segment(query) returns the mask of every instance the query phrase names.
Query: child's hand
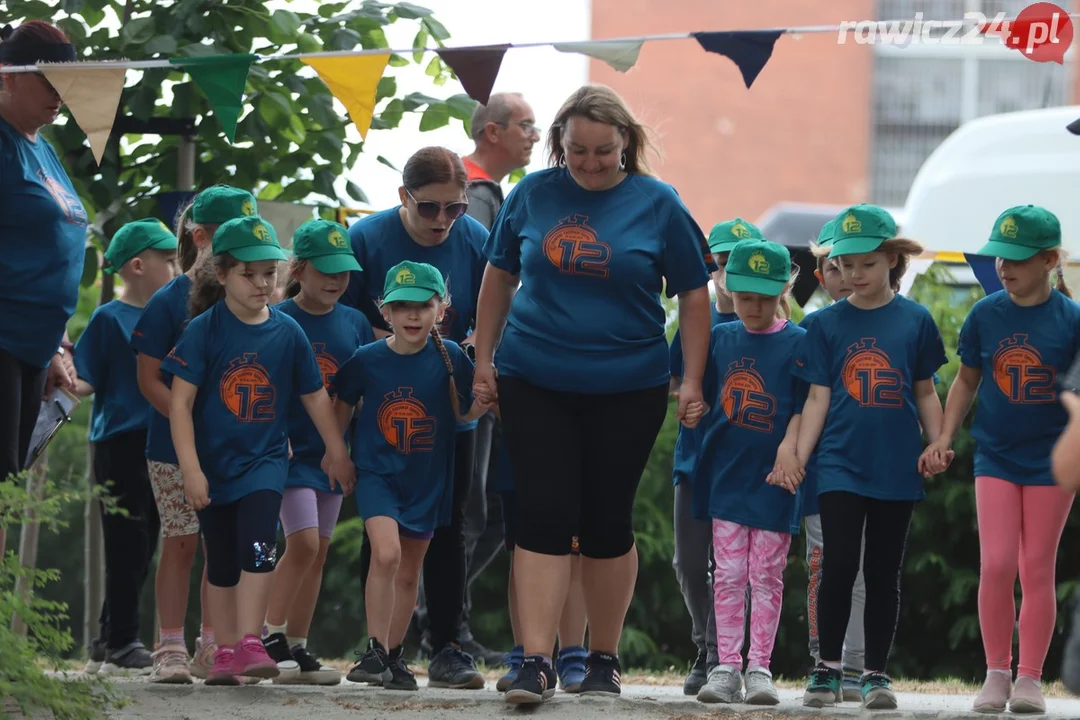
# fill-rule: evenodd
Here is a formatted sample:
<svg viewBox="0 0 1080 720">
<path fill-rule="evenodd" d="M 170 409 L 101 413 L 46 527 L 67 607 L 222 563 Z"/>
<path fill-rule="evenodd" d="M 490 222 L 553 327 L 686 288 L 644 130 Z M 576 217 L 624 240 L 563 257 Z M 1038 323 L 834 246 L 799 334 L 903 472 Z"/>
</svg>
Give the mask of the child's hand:
<svg viewBox="0 0 1080 720">
<path fill-rule="evenodd" d="M 938 440 L 928 445 L 920 457 L 918 463 L 918 471 L 928 478 L 935 474 L 942 472 L 948 468 L 955 456 L 947 441 L 939 438 Z"/>
<path fill-rule="evenodd" d="M 192 474 L 186 474 L 183 480 L 185 497 L 187 502 L 195 511 L 199 511 L 203 509 L 211 503 L 208 493 L 208 482 L 204 473 L 200 472 Z"/>
<path fill-rule="evenodd" d="M 349 495 L 353 491 L 356 481 L 355 466 L 349 456 L 339 457 L 331 457 L 328 453 L 324 458 L 321 465 L 323 470 L 328 477 L 331 490 L 340 487 L 344 495 Z"/>
<path fill-rule="evenodd" d="M 290 461 L 293 457 L 293 450 L 291 444 L 291 440 L 289 440 L 288 443 L 288 457 Z"/>
<path fill-rule="evenodd" d="M 805 469 L 799 461 L 793 448 L 782 444 L 778 449 L 773 471 L 766 480 L 771 483 L 783 487 L 794 495 L 805 476 Z"/>
<path fill-rule="evenodd" d="M 689 429 L 693 429 L 697 427 L 708 410 L 707 405 L 701 400 L 691 402 L 686 406 L 685 413 L 682 419 L 682 424 Z"/>
</svg>

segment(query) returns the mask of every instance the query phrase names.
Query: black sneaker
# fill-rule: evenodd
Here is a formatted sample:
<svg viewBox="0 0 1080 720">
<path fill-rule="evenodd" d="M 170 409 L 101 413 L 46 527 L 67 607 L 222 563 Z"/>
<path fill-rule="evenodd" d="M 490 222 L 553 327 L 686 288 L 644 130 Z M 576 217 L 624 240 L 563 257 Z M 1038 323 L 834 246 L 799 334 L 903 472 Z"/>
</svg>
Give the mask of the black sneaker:
<svg viewBox="0 0 1080 720">
<path fill-rule="evenodd" d="M 451 644 L 446 646 L 435 655 L 430 662 L 428 671 L 429 677 L 428 686 L 438 688 L 463 689 L 482 689 L 485 684 L 485 679 L 477 670 L 472 657 L 455 644 Z"/>
<path fill-rule="evenodd" d="M 121 648 L 106 650 L 104 663 L 100 666 L 100 673 L 107 674 L 145 675 L 151 673 L 153 661 L 150 651 L 139 641 L 134 641 Z"/>
<path fill-rule="evenodd" d="M 272 680 L 276 684 L 288 684 L 296 680 L 299 673 L 299 665 L 294 659 L 290 650 L 286 636 L 282 633 L 275 633 L 261 639 L 268 656 L 277 664 L 279 675 Z"/>
<path fill-rule="evenodd" d="M 600 695 L 617 697 L 621 695 L 621 668 L 618 658 L 614 655 L 594 651 L 590 653 L 586 661 L 586 675 L 581 687 L 581 695 Z"/>
<path fill-rule="evenodd" d="M 557 675 L 550 665 L 537 656 L 526 656 L 523 660 L 516 679 L 504 695 L 506 702 L 514 704 L 539 704 L 549 699 L 555 694 L 557 685 Z"/>
<path fill-rule="evenodd" d="M 384 689 L 391 690 L 417 691 L 418 687 L 414 674 L 409 670 L 407 662 L 404 657 L 404 646 L 399 646 L 390 650 L 388 667 L 390 676 L 383 684 Z"/>
<path fill-rule="evenodd" d="M 686 696 L 696 696 L 706 683 L 708 678 L 707 655 L 706 649 L 703 647 L 698 650 L 696 659 L 689 673 L 684 681 L 683 691 Z"/>
<path fill-rule="evenodd" d="M 298 646 L 292 650 L 292 657 L 299 667 L 298 675 L 293 684 L 300 684 L 324 686 L 340 685 L 342 673 L 335 668 L 323 666 L 316 656 L 309 652 L 306 647 Z"/>
<path fill-rule="evenodd" d="M 489 669 L 499 668 L 503 666 L 504 662 L 504 653 L 492 650 L 487 648 L 473 638 L 462 642 L 462 649 L 471 656 L 481 662 Z"/>
<path fill-rule="evenodd" d="M 347 674 L 346 679 L 351 682 L 364 683 L 381 686 L 389 676 L 389 657 L 384 647 L 372 637 L 369 641 L 366 651 L 356 651 L 357 661 Z"/>
<path fill-rule="evenodd" d="M 98 673 L 105 661 L 106 657 L 106 650 L 104 641 L 96 639 L 92 641 L 87 663 L 84 669 L 84 673 L 92 675 Z"/>
</svg>

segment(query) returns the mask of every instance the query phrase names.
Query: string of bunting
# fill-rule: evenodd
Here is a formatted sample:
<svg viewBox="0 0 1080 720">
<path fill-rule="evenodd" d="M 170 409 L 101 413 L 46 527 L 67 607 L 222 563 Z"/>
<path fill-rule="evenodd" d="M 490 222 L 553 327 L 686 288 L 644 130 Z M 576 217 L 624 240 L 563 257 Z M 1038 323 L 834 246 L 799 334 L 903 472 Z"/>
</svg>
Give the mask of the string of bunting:
<svg viewBox="0 0 1080 720">
<path fill-rule="evenodd" d="M 851 29 L 852 23 L 841 24 L 749 30 L 661 34 L 574 42 L 544 42 L 395 50 L 388 49 L 267 55 L 239 54 L 145 60 L 122 60 L 6 66 L 3 72 L 41 72 L 60 95 L 87 136 L 96 162 L 100 163 L 115 119 L 127 70 L 173 68 L 187 72 L 206 97 L 230 142 L 234 141 L 238 119 L 243 110 L 248 73 L 252 63 L 297 60 L 312 68 L 345 108 L 361 136 L 366 138 L 375 110 L 377 88 L 392 55 L 434 51 L 456 76 L 470 98 L 482 104 L 487 104 L 507 50 L 550 46 L 559 52 L 584 55 L 604 62 L 615 70 L 624 74 L 637 64 L 642 46 L 647 42 L 694 39 L 703 50 L 726 57 L 736 65 L 748 90 L 771 58 L 776 41 L 783 35 L 835 33 Z M 1002 34 L 1002 29 L 967 19 L 934 23 L 941 29 L 961 28 L 975 24 L 982 34 Z M 862 27 L 876 26 L 884 32 L 912 21 L 864 21 L 857 24 Z M 1079 14 L 1068 15 L 1068 37 L 1061 38 L 1066 46 L 1072 43 L 1071 19 Z"/>
</svg>

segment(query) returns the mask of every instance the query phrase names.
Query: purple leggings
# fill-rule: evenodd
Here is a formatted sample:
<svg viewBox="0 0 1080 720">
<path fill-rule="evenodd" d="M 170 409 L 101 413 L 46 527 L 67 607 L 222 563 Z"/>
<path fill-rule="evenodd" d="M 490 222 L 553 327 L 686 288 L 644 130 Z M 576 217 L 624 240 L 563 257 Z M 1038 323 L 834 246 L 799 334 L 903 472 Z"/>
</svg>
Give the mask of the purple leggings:
<svg viewBox="0 0 1080 720">
<path fill-rule="evenodd" d="M 340 494 L 314 490 L 310 488 L 295 487 L 285 489 L 280 514 L 282 528 L 286 537 L 303 530 L 317 527 L 321 538 L 331 538 L 338 518 L 343 498 Z"/>
</svg>

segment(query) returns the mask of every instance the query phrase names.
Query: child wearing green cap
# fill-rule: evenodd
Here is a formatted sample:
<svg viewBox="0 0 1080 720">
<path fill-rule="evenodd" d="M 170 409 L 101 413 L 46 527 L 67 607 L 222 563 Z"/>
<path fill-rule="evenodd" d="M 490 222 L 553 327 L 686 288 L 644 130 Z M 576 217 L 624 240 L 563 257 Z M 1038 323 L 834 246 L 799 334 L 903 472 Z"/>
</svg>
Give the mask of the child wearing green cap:
<svg viewBox="0 0 1080 720">
<path fill-rule="evenodd" d="M 254 215 L 224 222 L 214 234 L 212 264 L 205 264 L 196 277 L 191 296 L 191 322 L 161 367 L 173 377 L 170 412 L 172 435 L 183 477 L 185 498 L 197 513 L 206 551 L 210 601 L 218 647 L 206 684 L 236 685 L 240 676 L 271 678 L 280 675 L 278 664 L 269 657 L 260 638 L 277 556 L 276 540 L 279 511 L 288 473 L 289 399 L 297 395 L 326 447 L 325 465 L 329 490 L 339 485 L 348 490 L 355 480 L 353 468 L 312 346 L 294 318 L 266 304 L 276 281 L 278 263 L 285 258 L 272 226 Z"/>
<path fill-rule="evenodd" d="M 279 676 L 274 682 L 296 682 L 304 684 L 336 685 L 343 675 L 335 668 L 323 666 L 307 648 L 307 637 L 321 585 L 323 567 L 342 502 L 341 489 L 333 489 L 320 465 L 326 449 L 300 399 L 293 397 L 289 410 L 289 434 L 292 453 L 279 517 L 286 540 L 286 551 L 277 564 L 266 619 L 263 642 L 269 656 L 280 664 L 293 661 L 298 665 L 296 679 Z M 361 270 L 349 245 L 346 227 L 320 218 L 303 223 L 295 232 L 289 282 L 286 293 L 290 298 L 274 307 L 297 321 L 314 350 L 326 388 L 332 400 L 336 397 L 336 373 L 360 346 L 374 341 L 372 327 L 362 312 L 338 302 L 350 281 L 350 273 Z"/>
<path fill-rule="evenodd" d="M 866 656 L 860 691 L 864 707 L 875 710 L 897 707 L 886 670 L 899 614 L 899 584 L 909 524 L 916 502 L 924 497 L 924 478 L 934 471 L 922 458 L 924 430 L 930 444 L 940 437 L 943 411 L 934 386 L 934 373 L 946 360 L 941 336 L 928 309 L 895 292 L 910 256 L 922 251 L 916 242 L 896 237 L 895 220 L 882 208 L 861 203 L 844 211 L 835 220 L 833 244 L 818 251 L 839 260 L 843 278 L 854 290 L 847 299 L 818 311 L 803 341 L 792 371 L 811 386 L 799 430 L 798 457 L 804 467 L 816 450 L 815 469 L 825 554 L 818 603 L 821 660 L 812 672 L 803 704 L 814 707 L 830 706 L 842 700 L 842 649 L 850 615 L 853 586 L 861 563 L 866 585 Z M 865 534 L 866 558 L 860 557 Z"/>
<path fill-rule="evenodd" d="M 975 303 L 961 328 L 958 350 L 962 365 L 948 393 L 941 436 L 925 450 L 924 456 L 938 471 L 946 469 L 952 457 L 951 444 L 976 396 L 979 403 L 971 433 L 975 441 L 974 473 L 980 549 L 979 617 L 987 665 L 986 682 L 973 704 L 976 711 L 1046 712 L 1039 682 L 1056 620 L 1055 562 L 1060 539 L 1075 495 L 1055 485 L 1049 464 L 1054 444 L 1068 422 L 1067 412 L 1057 400 L 1055 378 L 1068 372 L 1080 349 L 1080 307 L 1072 301 L 1059 271 L 1064 257 L 1058 218 L 1045 208 L 1028 205 L 1009 208 L 996 219 L 988 241 L 978 254 L 993 256 L 1004 288 Z M 1012 641 L 1016 617 L 1014 589 L 1018 572 L 1023 595 L 1019 626 L 1019 661 L 1015 686 L 1011 684 Z M 1056 289 L 1050 285 L 1057 269 Z"/>
<path fill-rule="evenodd" d="M 105 272 L 118 274 L 124 283 L 121 297 L 96 308 L 73 350 L 78 377 L 74 391 L 81 396 L 94 396 L 89 439 L 93 446 L 93 480 L 104 488 L 128 514 L 104 513 L 102 517 L 106 573 L 105 599 L 100 616 L 100 636 L 93 644 L 89 672 L 150 672 L 152 656 L 139 640 L 139 599 L 157 543 L 159 520 L 143 455 L 146 443 L 149 406 L 138 390 L 136 360 L 129 348 L 132 332 L 152 295 L 175 276 L 177 239 L 158 219 L 130 222 L 115 233 L 105 253 Z"/>
<path fill-rule="evenodd" d="M 171 436 L 169 414 L 171 377 L 160 372 L 162 363 L 179 338 L 188 320 L 188 303 L 198 260 L 210 256 L 213 234 L 220 224 L 231 219 L 255 215 L 257 204 L 251 193 L 224 184 L 205 189 L 180 213 L 177 223 L 178 254 L 182 273 L 153 295 L 132 334 L 131 346 L 137 354 L 139 390 L 151 405 L 145 454 L 152 488 L 161 521 L 162 546 L 155 583 L 155 597 L 161 630 L 155 652 L 151 682 L 187 684 L 193 677 L 206 678 L 212 666 L 216 643 L 206 608 L 208 585 L 204 571 L 201 587 L 201 605 L 204 609 L 201 630 L 195 641 L 194 659 L 190 662 L 184 635 L 184 620 L 187 610 L 189 581 L 199 540 L 199 527 L 196 513 L 184 501 L 183 482 Z"/>
<path fill-rule="evenodd" d="M 684 694 L 694 696 L 705 684 L 709 673 L 718 663 L 717 657 L 715 623 L 710 577 L 712 535 L 711 524 L 695 516 L 695 489 L 702 490 L 701 497 L 707 496 L 708 482 L 695 483 L 698 452 L 702 432 L 700 428 L 688 428 L 680 423 L 674 452 L 673 473 L 674 497 L 674 529 L 675 545 L 673 565 L 685 604 L 691 617 L 691 637 L 697 648 L 697 656 L 684 682 Z M 715 299 L 711 306 L 710 327 L 737 320 L 731 296 L 725 285 L 725 267 L 732 248 L 745 238 L 762 238 L 761 230 L 747 221 L 737 217 L 728 221 L 717 223 L 708 235 L 708 247 L 717 269 L 710 272 Z M 677 394 L 684 373 L 681 334 L 677 328 L 670 345 L 669 358 L 672 392 Z M 707 500 L 699 500 L 696 504 L 705 507 Z"/>
<path fill-rule="evenodd" d="M 782 608 L 783 573 L 792 536 L 799 528 L 797 485 L 803 474 L 795 455 L 795 440 L 807 387 L 789 371 L 804 331 L 788 321 L 790 310 L 786 297 L 793 282 L 790 255 L 785 247 L 757 238 L 741 240 L 732 247 L 725 267 L 726 280 L 739 320 L 713 327 L 703 386 L 705 402 L 713 409 L 703 424 L 697 482 L 705 487 L 697 514 L 711 524 L 712 537 L 714 606 L 718 661 L 697 697 L 703 702 L 735 703 L 744 701 L 743 648 L 745 632 L 746 588 L 750 586 L 750 645 L 745 674 L 745 703 L 775 706 L 779 701 L 769 668 Z"/>
<path fill-rule="evenodd" d="M 404 261 L 391 268 L 386 275 L 381 305 L 386 322 L 393 330 L 392 336 L 361 347 L 336 373 L 338 421 L 344 429 L 361 402 L 352 438 L 352 453 L 357 469 L 356 502 L 372 545 L 372 558 L 364 592 L 369 643 L 346 677 L 351 681 L 382 685 L 386 689 L 415 690 L 418 684 L 404 662 L 403 640 L 416 600 L 421 566 L 435 529 L 449 523 L 453 498 L 453 475 L 456 425 L 478 419 L 489 407 L 470 400 L 474 366 L 457 343 L 442 339 L 438 329 L 449 298 L 442 274 L 434 265 Z"/>
</svg>

